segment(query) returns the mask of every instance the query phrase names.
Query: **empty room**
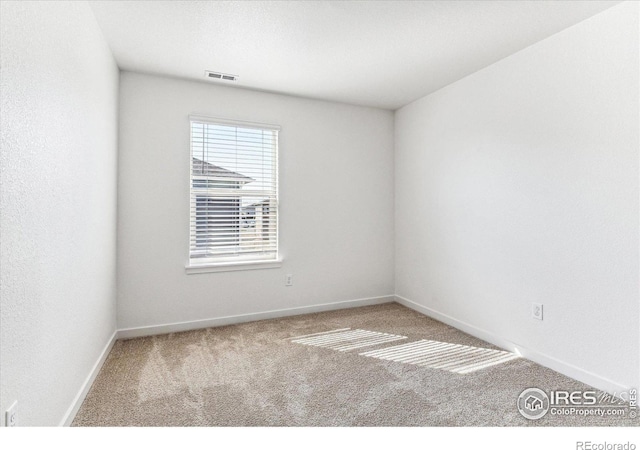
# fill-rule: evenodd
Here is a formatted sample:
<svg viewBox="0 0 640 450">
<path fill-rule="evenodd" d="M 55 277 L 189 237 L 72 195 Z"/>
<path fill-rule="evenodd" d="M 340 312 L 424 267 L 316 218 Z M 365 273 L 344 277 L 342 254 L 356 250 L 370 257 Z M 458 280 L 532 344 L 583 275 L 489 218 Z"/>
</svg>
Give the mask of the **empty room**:
<svg viewBox="0 0 640 450">
<path fill-rule="evenodd" d="M 3 427 L 276 427 L 567 428 L 596 427 L 625 433 L 639 425 L 636 388 L 640 385 L 640 3 L 630 1 L 0 1 L 1 86 L 0 407 Z"/>
</svg>

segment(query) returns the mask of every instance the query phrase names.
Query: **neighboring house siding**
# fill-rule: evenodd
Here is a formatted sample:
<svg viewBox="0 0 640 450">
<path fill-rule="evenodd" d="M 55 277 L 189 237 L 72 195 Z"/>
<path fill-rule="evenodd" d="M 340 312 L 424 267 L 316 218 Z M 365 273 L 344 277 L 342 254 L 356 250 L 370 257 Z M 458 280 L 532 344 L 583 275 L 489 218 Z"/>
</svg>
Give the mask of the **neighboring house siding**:
<svg viewBox="0 0 640 450">
<path fill-rule="evenodd" d="M 196 220 L 196 248 L 200 249 L 217 248 L 221 251 L 228 250 L 233 252 L 233 247 L 237 246 L 239 240 L 240 222 L 240 197 L 228 198 L 222 198 L 205 195 L 198 195 L 196 198 L 196 213 L 198 218 Z M 209 251 L 202 254 L 197 254 L 198 257 L 210 256 Z M 216 234 L 215 237 L 211 237 L 212 232 Z"/>
<path fill-rule="evenodd" d="M 241 216 L 241 196 L 216 196 L 213 189 L 217 188 L 232 189 L 240 189 L 244 184 L 253 181 L 250 177 L 222 168 L 193 157 L 192 162 L 192 187 L 195 192 L 195 242 L 192 242 L 191 253 L 191 258 L 204 258 L 228 253 L 232 254 L 237 251 L 240 240 Z"/>
</svg>

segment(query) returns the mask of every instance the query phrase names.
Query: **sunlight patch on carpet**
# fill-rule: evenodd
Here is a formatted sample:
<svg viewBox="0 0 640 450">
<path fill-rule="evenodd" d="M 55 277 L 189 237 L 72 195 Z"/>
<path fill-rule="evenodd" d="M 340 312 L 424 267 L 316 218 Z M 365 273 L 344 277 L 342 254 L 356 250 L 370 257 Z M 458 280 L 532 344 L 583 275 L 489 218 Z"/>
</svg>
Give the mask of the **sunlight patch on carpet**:
<svg viewBox="0 0 640 450">
<path fill-rule="evenodd" d="M 291 342 L 304 345 L 326 348 L 343 352 L 347 351 L 371 346 L 384 344 L 408 338 L 405 336 L 395 335 L 386 333 L 357 329 L 344 328 L 325 332 L 317 333 L 291 338 Z"/>
<path fill-rule="evenodd" d="M 360 353 L 362 356 L 438 369 L 460 374 L 466 374 L 515 359 L 519 356 L 510 352 L 428 340 L 422 340 Z"/>
</svg>

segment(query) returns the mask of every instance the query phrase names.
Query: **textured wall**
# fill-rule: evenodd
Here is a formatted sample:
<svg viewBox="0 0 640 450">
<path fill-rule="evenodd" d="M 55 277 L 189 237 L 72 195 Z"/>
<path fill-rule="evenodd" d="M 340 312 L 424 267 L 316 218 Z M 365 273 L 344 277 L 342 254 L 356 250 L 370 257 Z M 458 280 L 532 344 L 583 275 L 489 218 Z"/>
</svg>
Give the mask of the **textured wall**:
<svg viewBox="0 0 640 450">
<path fill-rule="evenodd" d="M 115 266 L 118 71 L 90 9 L 85 2 L 4 2 L 0 4 L 1 32 L 1 118 L 0 277 L 1 310 L 0 407 L 4 421 L 4 411 L 14 400 L 18 400 L 18 425 L 58 425 L 116 327 Z"/>
<path fill-rule="evenodd" d="M 393 114 L 388 111 L 217 86 L 203 82 L 191 82 L 123 72 L 121 79 L 118 246 L 118 326 L 126 328 L 214 318 L 393 294 Z M 283 268 L 193 275 L 185 274 L 189 234 L 189 115 L 193 113 L 217 117 L 281 125 L 280 140 L 280 245 L 284 261 Z M 294 275 L 294 286 L 285 288 L 285 273 Z"/>
<path fill-rule="evenodd" d="M 401 296 L 551 358 L 624 386 L 638 386 L 639 327 L 638 232 L 639 137 L 638 4 L 630 1 L 584 21 L 397 111 L 396 118 L 396 292 Z M 544 303 L 544 322 L 531 319 L 531 302 Z"/>
</svg>

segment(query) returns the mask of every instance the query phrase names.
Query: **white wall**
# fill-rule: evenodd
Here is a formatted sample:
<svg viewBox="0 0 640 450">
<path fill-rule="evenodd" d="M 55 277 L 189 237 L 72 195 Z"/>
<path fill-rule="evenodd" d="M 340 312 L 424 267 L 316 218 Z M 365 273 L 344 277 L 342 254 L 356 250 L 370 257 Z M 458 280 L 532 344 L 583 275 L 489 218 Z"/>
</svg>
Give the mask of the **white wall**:
<svg viewBox="0 0 640 450">
<path fill-rule="evenodd" d="M 393 112 L 232 88 L 206 83 L 194 82 L 123 72 L 121 76 L 118 235 L 118 328 L 131 328 L 208 319 L 286 309 L 393 294 Z M 193 113 L 217 117 L 280 125 L 280 245 L 284 261 L 283 268 L 193 275 L 185 275 L 185 264 L 188 258 L 189 200 L 189 115 Z M 294 286 L 285 288 L 285 274 L 293 274 Z"/>
<path fill-rule="evenodd" d="M 0 410 L 4 423 L 4 412 L 14 400 L 18 400 L 18 425 L 59 425 L 116 328 L 115 265 L 118 70 L 88 5 L 83 2 L 4 2 L 0 4 L 1 36 L 1 123 L 0 284 L 1 303 Z"/>
<path fill-rule="evenodd" d="M 585 380 L 594 380 L 603 387 L 639 386 L 639 236 L 639 118 L 638 4 L 634 1 L 614 7 L 396 111 L 396 217 L 396 294 L 473 328 L 528 349 L 530 354 Z M 546 316 L 542 322 L 531 319 L 530 302 L 543 302 Z"/>
</svg>

